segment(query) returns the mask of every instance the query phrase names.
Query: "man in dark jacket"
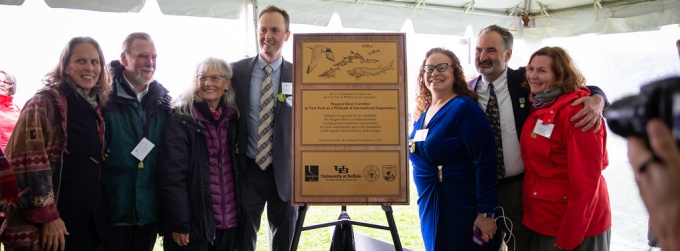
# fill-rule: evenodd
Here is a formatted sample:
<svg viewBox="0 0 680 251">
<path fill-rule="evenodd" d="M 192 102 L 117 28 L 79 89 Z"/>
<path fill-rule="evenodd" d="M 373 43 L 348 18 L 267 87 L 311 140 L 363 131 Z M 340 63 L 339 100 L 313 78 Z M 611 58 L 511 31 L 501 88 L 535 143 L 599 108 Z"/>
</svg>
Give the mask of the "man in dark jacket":
<svg viewBox="0 0 680 251">
<path fill-rule="evenodd" d="M 104 117 L 106 124 L 106 141 L 108 145 L 108 154 L 102 169 L 102 179 L 104 199 L 109 215 L 109 220 L 112 227 L 112 239 L 105 247 L 106 251 L 153 250 L 158 232 L 157 228 L 158 214 L 156 190 L 156 168 L 158 149 L 163 140 L 166 120 L 171 112 L 169 92 L 159 83 L 153 79 L 156 65 L 156 52 L 154 44 L 149 35 L 145 33 L 132 33 L 125 39 L 120 61 L 113 61 L 110 65 L 113 78 L 113 90 L 110 101 L 104 111 Z"/>
<path fill-rule="evenodd" d="M 239 121 L 238 151 L 239 157 L 239 167 L 242 179 L 241 191 L 243 200 L 243 242 L 240 250 L 249 251 L 255 250 L 261 215 L 266 204 L 273 251 L 288 250 L 293 236 L 297 213 L 296 207 L 291 206 L 291 185 L 292 107 L 283 102 L 279 102 L 276 96 L 281 95 L 291 96 L 284 90 L 292 90 L 292 64 L 281 57 L 282 45 L 290 37 L 289 24 L 290 20 L 286 11 L 270 5 L 261 11 L 258 21 L 258 33 L 260 52 L 258 56 L 241 60 L 233 64 L 234 74 L 232 80 L 236 92 L 238 109 L 242 117 Z M 270 110 L 261 109 L 261 104 L 269 104 Z M 269 102 L 260 102 L 263 95 Z M 270 123 L 266 123 L 267 119 L 271 119 Z M 263 83 L 270 87 L 264 88 Z"/>
<path fill-rule="evenodd" d="M 481 30 L 476 47 L 475 65 L 480 76 L 467 84 L 478 94 L 478 103 L 485 111 L 490 97 L 490 89 L 494 88 L 500 115 L 500 122 L 501 140 L 496 145 L 502 145 L 502 152 L 501 163 L 498 167 L 500 177 L 497 188 L 498 207 L 502 207 L 505 218 L 497 220 L 499 227 L 505 235 L 504 239 L 508 240 L 510 226 L 506 223 L 509 219 L 512 223 L 512 233 L 514 237 L 508 245 L 510 251 L 519 250 L 529 250 L 531 231 L 522 224 L 523 213 L 522 208 L 522 185 L 524 174 L 524 165 L 519 151 L 520 147 L 519 136 L 531 109 L 531 104 L 529 100 L 529 89 L 521 86 L 525 79 L 525 67 L 520 67 L 517 71 L 506 66 L 512 55 L 513 35 L 506 29 L 496 25 L 492 25 Z M 583 109 L 570 120 L 578 121 L 575 126 L 585 131 L 592 129 L 601 130 L 601 115 L 606 103 L 606 95 L 596 86 L 587 86 L 594 95 L 576 100 L 573 105 L 584 105 Z M 493 217 L 494 215 L 481 215 L 478 217 Z"/>
</svg>

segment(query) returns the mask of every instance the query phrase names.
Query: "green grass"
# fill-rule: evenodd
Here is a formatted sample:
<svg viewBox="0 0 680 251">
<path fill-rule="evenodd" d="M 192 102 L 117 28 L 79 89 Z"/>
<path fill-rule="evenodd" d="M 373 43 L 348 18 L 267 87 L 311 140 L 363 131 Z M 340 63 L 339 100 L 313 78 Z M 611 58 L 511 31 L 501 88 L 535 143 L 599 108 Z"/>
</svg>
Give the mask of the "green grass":
<svg viewBox="0 0 680 251">
<path fill-rule="evenodd" d="M 401 242 L 403 247 L 413 250 L 424 250 L 424 246 L 420 230 L 420 225 L 416 201 L 417 197 L 415 185 L 410 181 L 410 205 L 396 205 L 392 206 L 394 218 Z M 327 228 L 318 229 L 303 231 L 301 234 L 298 250 L 302 251 L 319 250 L 328 250 L 330 246 L 332 229 Z M 383 225 L 388 226 L 385 214 L 380 205 L 374 205 L 370 206 L 347 206 L 347 213 L 352 220 Z M 319 206 L 315 205 L 310 207 L 306 214 L 304 225 L 308 225 L 332 222 L 336 220 L 340 214 L 341 206 Z M 386 230 L 370 228 L 358 226 L 353 226 L 354 232 L 363 234 L 389 243 L 393 243 L 390 231 Z M 260 230 L 258 234 L 257 251 L 268 251 L 268 226 L 265 212 L 262 218 L 262 222 Z M 160 237 L 153 251 L 162 251 Z"/>
</svg>

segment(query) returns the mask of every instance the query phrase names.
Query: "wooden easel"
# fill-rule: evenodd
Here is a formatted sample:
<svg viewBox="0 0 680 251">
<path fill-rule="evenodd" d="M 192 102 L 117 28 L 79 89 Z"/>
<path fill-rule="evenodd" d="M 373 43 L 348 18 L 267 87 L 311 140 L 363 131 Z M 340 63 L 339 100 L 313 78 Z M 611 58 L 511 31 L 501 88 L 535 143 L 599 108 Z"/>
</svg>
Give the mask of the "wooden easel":
<svg viewBox="0 0 680 251">
<path fill-rule="evenodd" d="M 331 222 L 312 225 L 308 226 L 304 226 L 304 220 L 309 206 L 306 202 L 304 205 L 299 207 L 295 230 L 290 250 L 292 251 L 296 251 L 299 243 L 301 232 L 305 230 L 311 230 L 324 227 L 341 225 L 343 224 L 360 226 L 373 228 L 387 230 L 391 232 L 392 237 L 395 248 L 396 251 L 403 251 L 393 215 L 391 204 L 382 204 L 381 207 L 385 212 L 388 223 L 388 226 L 356 221 L 352 220 L 347 217 L 342 217 L 338 220 Z M 346 212 L 347 210 L 345 205 L 341 205 L 341 215 L 348 215 Z"/>
</svg>

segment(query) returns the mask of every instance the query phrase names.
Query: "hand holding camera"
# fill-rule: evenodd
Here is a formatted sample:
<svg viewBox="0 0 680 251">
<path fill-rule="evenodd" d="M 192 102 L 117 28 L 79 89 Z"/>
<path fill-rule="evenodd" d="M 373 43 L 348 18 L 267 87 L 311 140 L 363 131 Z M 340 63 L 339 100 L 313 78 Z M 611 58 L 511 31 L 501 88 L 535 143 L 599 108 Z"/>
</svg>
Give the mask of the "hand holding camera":
<svg viewBox="0 0 680 251">
<path fill-rule="evenodd" d="M 649 212 L 651 227 L 658 237 L 663 250 L 680 250 L 680 192 L 680 152 L 679 148 L 680 144 L 680 77 L 676 77 L 657 81 L 642 87 L 639 95 L 627 97 L 614 103 L 604 114 L 612 131 L 628 139 L 629 150 L 628 154 L 629 160 L 635 174 L 635 178 L 640 190 L 640 194 Z"/>
<path fill-rule="evenodd" d="M 635 174 L 635 178 L 640 190 L 640 194 L 649 212 L 651 228 L 658 237 L 660 243 L 664 250 L 680 250 L 680 196 L 678 192 L 680 188 L 680 153 L 668 127 L 661 120 L 653 119 L 647 125 L 648 142 L 652 149 L 647 147 L 647 142 L 637 137 L 628 137 L 629 151 L 628 155 Z"/>
</svg>

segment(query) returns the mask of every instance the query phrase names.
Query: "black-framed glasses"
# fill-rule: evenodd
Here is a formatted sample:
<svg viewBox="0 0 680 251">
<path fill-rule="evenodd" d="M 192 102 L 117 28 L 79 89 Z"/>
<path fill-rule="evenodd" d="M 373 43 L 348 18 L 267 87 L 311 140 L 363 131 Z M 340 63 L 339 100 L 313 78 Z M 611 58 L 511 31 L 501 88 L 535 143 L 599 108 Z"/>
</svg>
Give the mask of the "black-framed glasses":
<svg viewBox="0 0 680 251">
<path fill-rule="evenodd" d="M 197 75 L 196 77 L 199 81 L 201 83 L 205 83 L 209 80 L 211 81 L 209 82 L 215 83 L 219 81 L 221 77 L 226 79 L 226 76 L 222 75 L 212 75 L 208 76 L 204 75 Z"/>
<path fill-rule="evenodd" d="M 0 84 L 7 86 L 10 88 L 13 87 L 14 83 L 11 82 L 6 80 L 0 80 Z"/>
<path fill-rule="evenodd" d="M 430 73 L 434 72 L 435 68 L 438 72 L 443 72 L 447 70 L 448 66 L 453 66 L 452 64 L 444 63 L 440 63 L 442 64 L 432 65 L 425 65 L 424 64 L 423 69 L 426 73 Z"/>
</svg>

